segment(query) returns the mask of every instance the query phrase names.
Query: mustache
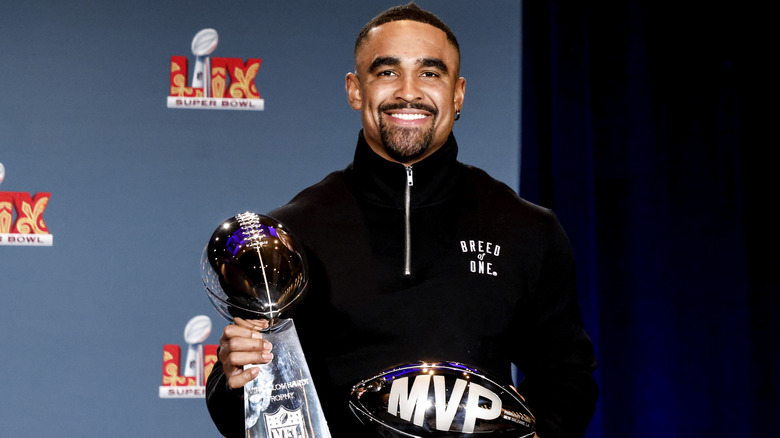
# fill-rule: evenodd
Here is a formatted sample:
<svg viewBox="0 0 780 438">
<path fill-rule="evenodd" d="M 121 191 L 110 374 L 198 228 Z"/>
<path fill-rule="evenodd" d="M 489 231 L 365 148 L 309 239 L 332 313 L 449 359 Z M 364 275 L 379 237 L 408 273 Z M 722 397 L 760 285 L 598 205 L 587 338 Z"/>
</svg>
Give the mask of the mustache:
<svg viewBox="0 0 780 438">
<path fill-rule="evenodd" d="M 430 113 L 434 116 L 438 116 L 438 111 L 435 107 L 419 102 L 412 102 L 410 103 L 387 103 L 381 104 L 376 108 L 380 112 L 385 112 L 393 110 L 410 109 L 424 110 Z"/>
</svg>

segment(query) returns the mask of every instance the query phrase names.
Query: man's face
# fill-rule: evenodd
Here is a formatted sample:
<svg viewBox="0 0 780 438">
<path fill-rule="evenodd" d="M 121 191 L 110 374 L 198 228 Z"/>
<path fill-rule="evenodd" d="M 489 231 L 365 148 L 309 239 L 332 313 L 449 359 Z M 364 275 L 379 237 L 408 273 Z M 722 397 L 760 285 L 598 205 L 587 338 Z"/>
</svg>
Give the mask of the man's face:
<svg viewBox="0 0 780 438">
<path fill-rule="evenodd" d="M 462 108 L 465 89 L 465 78 L 458 78 L 459 58 L 457 50 L 447 40 L 445 32 L 428 24 L 405 20 L 386 23 L 371 30 L 356 56 L 356 74 L 347 74 L 346 85 L 350 105 L 361 112 L 364 134 L 367 142 L 375 152 L 387 159 L 410 165 L 428 156 L 444 144 L 452 129 L 456 111 Z"/>
</svg>

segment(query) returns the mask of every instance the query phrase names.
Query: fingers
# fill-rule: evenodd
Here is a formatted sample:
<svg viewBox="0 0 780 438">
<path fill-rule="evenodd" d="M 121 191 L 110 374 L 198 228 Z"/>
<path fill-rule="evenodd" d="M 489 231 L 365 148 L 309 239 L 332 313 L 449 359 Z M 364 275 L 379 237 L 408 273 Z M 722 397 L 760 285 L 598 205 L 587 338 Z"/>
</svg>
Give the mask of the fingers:
<svg viewBox="0 0 780 438">
<path fill-rule="evenodd" d="M 220 341 L 219 359 L 225 364 L 226 359 L 229 365 L 238 366 L 254 363 L 266 363 L 272 359 L 270 352 L 274 346 L 267 340 L 263 339 L 261 334 L 257 332 L 233 326 L 228 326 L 223 333 L 223 337 Z"/>
<path fill-rule="evenodd" d="M 261 320 L 246 320 L 235 317 L 235 324 L 231 324 L 225 327 L 220 342 L 220 347 L 218 355 L 225 374 L 228 378 L 228 383 L 231 387 L 236 388 L 243 386 L 246 382 L 251 381 L 257 373 L 251 369 L 243 370 L 244 366 L 252 364 L 264 364 L 270 362 L 273 358 L 271 351 L 273 345 L 267 340 L 263 339 L 262 334 L 257 330 L 267 327 L 267 321 Z"/>
<path fill-rule="evenodd" d="M 223 344 L 227 343 L 234 339 L 253 339 L 258 340 L 262 339 L 262 334 L 258 331 L 251 328 L 231 324 L 225 327 L 222 336 L 220 340 L 220 345 L 223 346 Z"/>
<path fill-rule="evenodd" d="M 259 331 L 268 328 L 268 320 L 246 320 L 239 318 L 235 318 L 233 324 L 226 326 L 220 341 L 221 343 L 224 341 L 234 337 L 242 337 L 249 338 L 254 337 L 259 339 L 261 337 Z"/>
<path fill-rule="evenodd" d="M 269 362 L 273 359 L 273 355 L 270 350 L 271 344 L 266 341 L 266 344 L 263 350 L 241 351 L 233 351 L 222 360 L 226 375 L 236 374 L 235 368 L 240 368 L 246 365 L 259 364 L 264 364 Z M 228 367 L 232 368 L 228 371 L 227 366 Z"/>
<path fill-rule="evenodd" d="M 234 320 L 234 324 L 243 327 L 256 330 L 263 330 L 268 328 L 269 324 L 268 320 L 262 319 L 246 319 L 235 317 Z"/>
<path fill-rule="evenodd" d="M 259 374 L 260 368 L 258 367 L 251 367 L 241 371 L 241 370 L 236 374 L 228 378 L 228 384 L 230 388 L 237 389 L 242 387 L 248 383 L 255 378 Z"/>
</svg>

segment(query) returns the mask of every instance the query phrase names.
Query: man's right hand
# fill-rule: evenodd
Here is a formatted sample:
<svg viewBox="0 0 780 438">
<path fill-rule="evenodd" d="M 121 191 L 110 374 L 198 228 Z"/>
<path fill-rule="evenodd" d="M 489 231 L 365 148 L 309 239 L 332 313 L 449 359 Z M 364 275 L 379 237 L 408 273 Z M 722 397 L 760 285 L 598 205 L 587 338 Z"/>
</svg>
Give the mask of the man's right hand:
<svg viewBox="0 0 780 438">
<path fill-rule="evenodd" d="M 273 359 L 272 344 L 268 341 L 262 338 L 261 330 L 268 327 L 268 320 L 250 320 L 235 317 L 234 324 L 226 325 L 221 338 L 218 356 L 221 363 L 230 388 L 239 389 L 257 376 L 260 368 L 254 367 L 244 370 L 244 365 L 257 364 L 264 364 L 269 362 Z"/>
</svg>

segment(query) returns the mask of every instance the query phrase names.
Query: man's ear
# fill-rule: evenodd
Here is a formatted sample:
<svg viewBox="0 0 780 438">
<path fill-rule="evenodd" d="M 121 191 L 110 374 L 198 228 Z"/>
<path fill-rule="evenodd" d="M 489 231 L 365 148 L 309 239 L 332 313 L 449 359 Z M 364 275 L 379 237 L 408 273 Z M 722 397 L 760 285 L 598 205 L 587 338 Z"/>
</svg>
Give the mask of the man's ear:
<svg viewBox="0 0 780 438">
<path fill-rule="evenodd" d="M 464 77 L 460 77 L 456 83 L 454 97 L 455 97 L 454 101 L 455 107 L 458 111 L 462 110 L 465 97 L 465 92 L 466 80 Z"/>
<path fill-rule="evenodd" d="M 351 107 L 356 110 L 360 110 L 362 107 L 362 97 L 361 92 L 360 81 L 356 74 L 350 72 L 346 76 L 346 84 L 345 86 L 348 97 L 348 100 Z"/>
</svg>

